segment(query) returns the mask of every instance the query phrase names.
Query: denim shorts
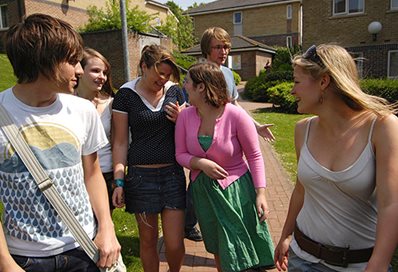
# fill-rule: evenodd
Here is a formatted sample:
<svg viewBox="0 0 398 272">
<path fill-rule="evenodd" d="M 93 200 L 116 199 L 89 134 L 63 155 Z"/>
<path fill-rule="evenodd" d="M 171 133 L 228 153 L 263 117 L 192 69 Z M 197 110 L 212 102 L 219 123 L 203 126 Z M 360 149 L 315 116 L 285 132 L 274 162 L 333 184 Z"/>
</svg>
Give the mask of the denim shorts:
<svg viewBox="0 0 398 272">
<path fill-rule="evenodd" d="M 96 265 L 80 247 L 75 249 L 67 251 L 58 255 L 47 257 L 28 257 L 15 255 L 11 255 L 16 262 L 24 271 L 31 272 L 51 272 L 55 271 L 66 272 L 98 272 L 100 271 Z"/>
<path fill-rule="evenodd" d="M 184 210 L 186 205 L 186 181 L 184 172 L 182 167 L 178 165 L 172 165 L 167 167 L 155 168 L 129 167 L 124 187 L 125 197 L 126 211 L 132 213 L 143 213 L 156 214 L 161 212 L 164 208 L 173 209 L 179 209 Z"/>
</svg>

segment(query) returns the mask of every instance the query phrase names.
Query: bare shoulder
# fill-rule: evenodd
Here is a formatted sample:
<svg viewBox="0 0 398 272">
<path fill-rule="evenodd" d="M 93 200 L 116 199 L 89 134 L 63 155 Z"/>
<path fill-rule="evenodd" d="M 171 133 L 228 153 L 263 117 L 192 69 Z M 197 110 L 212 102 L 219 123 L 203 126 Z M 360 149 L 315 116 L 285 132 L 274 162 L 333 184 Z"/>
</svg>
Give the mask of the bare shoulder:
<svg viewBox="0 0 398 272">
<path fill-rule="evenodd" d="M 295 128 L 295 136 L 294 134 L 295 145 L 297 158 L 299 158 L 301 148 L 304 142 L 305 138 L 306 129 L 309 124 L 310 120 L 313 119 L 317 118 L 318 117 L 312 118 L 314 117 L 307 117 L 309 118 L 305 118 L 297 122 Z"/>
<path fill-rule="evenodd" d="M 373 140 L 377 143 L 377 142 L 382 143 L 386 141 L 392 141 L 390 140 L 397 141 L 398 143 L 398 118 L 394 114 L 390 114 L 390 115 L 378 117 L 377 118 L 374 128 L 373 136 Z"/>
<path fill-rule="evenodd" d="M 296 123 L 295 129 L 295 133 L 296 137 L 298 137 L 303 136 L 309 123 L 311 119 L 314 119 L 314 117 L 308 117 L 300 120 Z M 317 118 L 316 116 L 315 118 Z"/>
</svg>

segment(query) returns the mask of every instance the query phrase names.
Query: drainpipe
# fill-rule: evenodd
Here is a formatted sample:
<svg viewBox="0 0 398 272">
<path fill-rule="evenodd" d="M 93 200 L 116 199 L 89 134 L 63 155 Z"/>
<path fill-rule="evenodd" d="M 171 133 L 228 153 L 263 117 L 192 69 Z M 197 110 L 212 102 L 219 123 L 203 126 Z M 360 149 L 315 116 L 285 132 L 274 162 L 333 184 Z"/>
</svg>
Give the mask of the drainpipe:
<svg viewBox="0 0 398 272">
<path fill-rule="evenodd" d="M 19 17 L 18 22 L 22 22 L 25 17 L 26 14 L 24 13 L 26 12 L 25 9 L 24 0 L 19 0 L 17 1 L 18 7 L 18 13 Z"/>
<path fill-rule="evenodd" d="M 130 81 L 130 66 L 129 61 L 128 40 L 128 31 L 126 15 L 126 7 L 125 0 L 120 0 L 120 9 L 122 32 L 122 41 L 123 49 L 124 69 L 125 73 L 124 71 L 125 80 L 126 82 Z"/>
</svg>

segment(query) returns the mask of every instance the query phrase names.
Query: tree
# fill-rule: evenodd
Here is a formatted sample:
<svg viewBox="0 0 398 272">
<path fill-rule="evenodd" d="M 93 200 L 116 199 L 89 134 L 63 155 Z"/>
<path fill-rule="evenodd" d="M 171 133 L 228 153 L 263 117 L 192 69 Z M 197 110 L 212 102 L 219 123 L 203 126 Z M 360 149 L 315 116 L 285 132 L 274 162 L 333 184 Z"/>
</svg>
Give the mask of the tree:
<svg viewBox="0 0 398 272">
<path fill-rule="evenodd" d="M 88 6 L 87 11 L 89 18 L 88 23 L 80 30 L 87 32 L 91 32 L 95 31 L 104 30 L 121 29 L 120 6 L 118 1 L 111 0 L 107 0 L 105 9 L 100 9 L 95 6 Z M 130 30 L 140 32 L 149 32 L 151 28 L 149 23 L 153 18 L 153 16 L 146 13 L 145 11 L 139 10 L 138 5 L 131 9 L 127 7 L 129 7 L 129 0 L 126 0 L 126 13 L 127 25 Z"/>
<path fill-rule="evenodd" d="M 173 41 L 178 47 L 180 51 L 187 48 L 191 47 L 196 43 L 196 39 L 193 35 L 193 31 L 194 31 L 192 19 L 188 15 L 184 15 L 182 10 L 176 3 L 172 1 L 168 1 L 166 4 L 173 13 L 178 20 L 176 27 L 170 22 L 172 18 L 166 20 L 162 26 L 158 28 L 161 32 L 173 39 Z"/>
</svg>

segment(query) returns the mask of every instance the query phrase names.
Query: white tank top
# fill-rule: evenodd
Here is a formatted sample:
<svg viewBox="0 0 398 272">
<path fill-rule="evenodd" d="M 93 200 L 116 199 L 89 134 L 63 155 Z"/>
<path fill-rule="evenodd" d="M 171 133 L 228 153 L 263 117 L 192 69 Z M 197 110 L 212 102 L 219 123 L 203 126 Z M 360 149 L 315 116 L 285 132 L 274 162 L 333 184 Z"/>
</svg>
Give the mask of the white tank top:
<svg viewBox="0 0 398 272">
<path fill-rule="evenodd" d="M 297 223 L 300 230 L 306 235 L 319 243 L 341 247 L 348 247 L 352 249 L 361 249 L 373 247 L 375 243 L 377 218 L 376 197 L 375 157 L 371 142 L 371 138 L 376 118 L 372 122 L 366 146 L 358 158 L 352 165 L 341 171 L 331 171 L 317 162 L 308 149 L 307 142 L 312 118 L 308 121 L 303 145 L 301 149 L 298 165 L 298 178 L 305 189 L 304 204 L 297 218 Z M 300 249 L 294 238 L 290 246 L 299 257 L 312 262 L 319 262 L 320 260 Z M 333 266 L 323 263 L 337 271 L 362 271 L 367 263 L 352 264 L 347 268 Z"/>
<path fill-rule="evenodd" d="M 113 170 L 112 152 L 111 147 L 111 123 L 112 111 L 111 107 L 113 99 L 111 96 L 110 98 L 108 98 L 106 102 L 104 111 L 101 114 L 100 118 L 109 142 L 108 143 L 108 144 L 99 150 L 98 150 L 97 154 L 99 158 L 100 165 L 102 173 L 106 173 L 114 171 Z"/>
</svg>

